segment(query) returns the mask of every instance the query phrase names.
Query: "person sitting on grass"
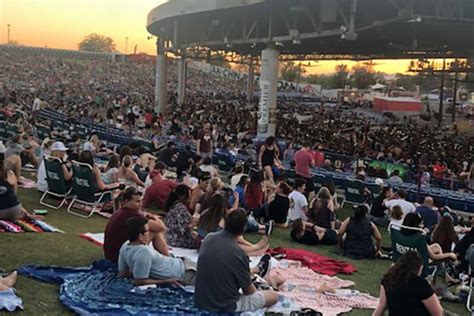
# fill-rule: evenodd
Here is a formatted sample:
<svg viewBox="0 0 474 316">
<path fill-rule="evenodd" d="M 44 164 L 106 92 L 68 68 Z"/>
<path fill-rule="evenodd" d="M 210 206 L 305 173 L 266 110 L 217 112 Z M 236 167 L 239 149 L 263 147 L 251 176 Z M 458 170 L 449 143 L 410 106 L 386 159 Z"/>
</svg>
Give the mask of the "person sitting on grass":
<svg viewBox="0 0 474 316">
<path fill-rule="evenodd" d="M 389 269 L 383 277 L 381 282 L 379 304 L 371 316 L 383 316 L 386 309 L 388 309 L 389 315 L 438 316 L 443 315 L 443 309 L 438 299 L 431 286 L 425 278 L 421 277 L 423 266 L 423 262 L 419 253 L 414 251 L 408 251 L 397 260 Z"/>
<path fill-rule="evenodd" d="M 0 153 L 0 220 L 34 219 L 41 219 L 44 217 L 31 214 L 24 208 L 20 202 L 16 193 L 18 184 L 17 179 L 13 171 L 5 169 L 5 165 L 4 160 L 5 157 L 3 153 Z"/>
<path fill-rule="evenodd" d="M 286 182 L 282 181 L 277 184 L 273 200 L 269 203 L 268 212 L 269 219 L 274 221 L 274 225 L 278 227 L 284 228 L 288 227 L 287 219 L 290 206 L 290 201 L 288 197 L 291 192 L 291 188 Z"/>
<path fill-rule="evenodd" d="M 127 155 L 122 158 L 121 165 L 119 169 L 118 176 L 119 180 L 124 183 L 128 186 L 144 187 L 145 186 L 144 182 L 140 179 L 137 173 L 133 170 L 134 166 L 133 160 L 131 156 Z"/>
<path fill-rule="evenodd" d="M 165 256 L 169 256 L 168 245 L 166 244 L 165 233 L 165 225 L 158 216 L 142 211 L 142 193 L 138 191 L 135 187 L 129 187 L 124 190 L 121 197 L 122 199 L 122 207 L 115 211 L 109 219 L 105 229 L 104 250 L 105 258 L 117 263 L 120 248 L 127 239 L 127 232 L 126 221 L 130 218 L 138 216 L 142 216 L 147 218 L 150 220 L 148 224 L 150 228 L 150 232 L 149 236 L 156 250 Z"/>
<path fill-rule="evenodd" d="M 170 194 L 165 209 L 167 213 L 165 218 L 166 234 L 167 243 L 174 247 L 190 248 L 195 249 L 199 247 L 200 241 L 197 235 L 193 230 L 194 225 L 193 218 L 186 205 L 189 203 L 190 194 L 190 190 L 188 186 L 181 184 Z"/>
<path fill-rule="evenodd" d="M 249 268 L 249 259 L 246 253 L 238 244 L 237 240 L 244 234 L 247 221 L 247 215 L 244 209 L 239 209 L 229 214 L 226 220 L 224 230 L 216 233 L 209 234 L 203 241 L 198 259 L 194 301 L 197 307 L 210 312 L 221 312 L 228 313 L 253 311 L 276 304 L 280 295 L 274 291 L 258 291 L 252 281 L 252 272 L 256 272 Z M 259 269 L 260 276 L 265 277 L 269 271 L 270 255 L 265 255 L 262 259 L 263 263 Z"/>
<path fill-rule="evenodd" d="M 292 222 L 292 229 L 290 235 L 292 240 L 301 244 L 310 245 L 317 245 L 321 244 L 328 245 L 337 245 L 337 233 L 333 230 L 327 229 L 320 227 L 315 224 L 305 221 L 300 218 Z"/>
<path fill-rule="evenodd" d="M 153 241 L 153 234 L 151 226 L 147 218 L 140 216 L 135 216 L 126 220 L 126 224 L 128 233 L 128 240 L 121 246 L 118 257 L 118 265 L 119 277 L 133 277 L 135 286 L 148 285 L 162 285 L 166 284 L 179 286 L 180 285 L 195 285 L 196 265 L 187 258 L 177 258 L 166 255 L 147 245 Z M 167 246 L 166 241 L 164 241 L 163 246 Z"/>
<path fill-rule="evenodd" d="M 198 234 L 201 239 L 204 239 L 209 233 L 218 232 L 224 228 L 227 215 L 233 212 L 233 210 L 227 211 L 225 205 L 225 199 L 223 195 L 219 193 L 215 193 L 211 198 L 209 202 L 209 208 L 202 212 L 199 218 Z M 261 255 L 267 251 L 269 247 L 268 236 L 263 236 L 259 242 L 255 244 L 250 243 L 242 236 L 237 239 L 237 242 L 242 249 L 250 256 L 254 256 Z"/>
<path fill-rule="evenodd" d="M 291 222 L 301 217 L 303 220 L 307 220 L 308 206 L 308 202 L 304 194 L 306 187 L 306 180 L 301 178 L 296 178 L 294 188 L 294 190 L 289 194 L 290 206 L 288 217 Z"/>
<path fill-rule="evenodd" d="M 317 195 L 317 197 L 310 205 L 310 209 L 307 215 L 309 220 L 313 222 L 317 225 L 324 228 L 329 229 L 336 230 L 336 221 L 334 204 L 329 190 L 325 187 L 321 187 Z"/>
<path fill-rule="evenodd" d="M 144 199 L 143 203 L 145 208 L 156 207 L 160 209 L 164 209 L 167 201 L 172 191 L 178 186 L 177 182 L 166 178 L 163 174 L 166 169 L 166 165 L 162 162 L 157 162 L 155 166 L 155 170 L 150 173 L 150 177 L 153 183 L 145 190 Z"/>
<path fill-rule="evenodd" d="M 382 239 L 381 235 L 376 225 L 370 221 L 367 215 L 369 210 L 367 205 L 359 205 L 356 209 L 353 216 L 346 219 L 341 226 L 338 233 L 341 243 L 344 255 L 355 258 L 372 258 L 380 256 L 381 252 L 380 253 Z M 372 238 L 375 239 L 376 245 L 373 244 Z"/>
</svg>

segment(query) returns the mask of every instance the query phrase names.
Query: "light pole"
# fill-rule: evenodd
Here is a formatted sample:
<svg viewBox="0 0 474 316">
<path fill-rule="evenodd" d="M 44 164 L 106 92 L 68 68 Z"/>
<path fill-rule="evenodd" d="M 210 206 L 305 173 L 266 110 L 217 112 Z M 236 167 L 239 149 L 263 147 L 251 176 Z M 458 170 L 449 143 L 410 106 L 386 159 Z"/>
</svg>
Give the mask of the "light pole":
<svg viewBox="0 0 474 316">
<path fill-rule="evenodd" d="M 125 44 L 125 55 L 127 55 L 128 51 L 128 37 L 126 37 L 125 40 L 126 41 Z"/>
<path fill-rule="evenodd" d="M 7 25 L 7 44 L 11 43 L 10 42 L 10 26 L 12 25 L 8 24 Z"/>
</svg>

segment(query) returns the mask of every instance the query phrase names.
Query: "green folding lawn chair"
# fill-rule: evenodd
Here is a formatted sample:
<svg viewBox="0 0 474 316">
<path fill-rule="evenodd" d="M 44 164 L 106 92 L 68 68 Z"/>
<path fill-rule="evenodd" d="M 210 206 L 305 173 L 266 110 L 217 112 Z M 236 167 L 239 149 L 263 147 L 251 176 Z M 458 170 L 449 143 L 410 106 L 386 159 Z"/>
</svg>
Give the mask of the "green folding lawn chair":
<svg viewBox="0 0 474 316">
<path fill-rule="evenodd" d="M 106 201 L 113 201 L 113 191 L 99 191 L 92 167 L 91 165 L 85 163 L 73 162 L 73 191 L 74 197 L 68 207 L 67 211 L 72 214 L 85 218 L 91 217 L 96 210 L 98 206 L 103 206 Z M 84 208 L 90 207 L 91 209 L 88 215 L 84 215 Z M 82 210 L 82 213 L 81 213 L 74 210 Z M 82 206 L 82 208 L 77 207 L 76 205 Z"/>
<path fill-rule="evenodd" d="M 61 159 L 57 158 L 58 157 L 45 156 L 44 162 L 46 171 L 46 177 L 48 185 L 48 190 L 44 193 L 40 199 L 39 203 L 43 205 L 54 209 L 58 209 L 63 206 L 71 192 L 73 188 L 68 188 L 64 175 L 62 163 Z M 45 199 L 49 197 L 49 198 L 53 197 L 60 200 L 59 205 L 55 205 L 45 202 Z"/>
<path fill-rule="evenodd" d="M 438 266 L 450 260 L 448 259 L 439 260 L 433 261 L 429 259 L 428 246 L 426 235 L 423 229 L 396 224 L 389 224 L 392 246 L 392 253 L 393 261 L 395 262 L 404 254 L 409 251 L 417 251 L 423 259 L 423 266 L 422 277 L 435 276 L 438 270 Z M 401 232 L 401 229 L 411 230 L 417 233 L 415 234 L 406 235 Z"/>
</svg>

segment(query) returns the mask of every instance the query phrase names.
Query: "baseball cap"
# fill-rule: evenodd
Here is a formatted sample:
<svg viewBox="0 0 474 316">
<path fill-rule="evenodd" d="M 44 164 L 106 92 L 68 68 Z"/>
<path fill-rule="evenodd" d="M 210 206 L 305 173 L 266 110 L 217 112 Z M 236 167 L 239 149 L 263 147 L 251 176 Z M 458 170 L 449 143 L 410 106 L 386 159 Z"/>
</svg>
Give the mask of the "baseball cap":
<svg viewBox="0 0 474 316">
<path fill-rule="evenodd" d="M 51 151 L 67 151 L 67 149 L 64 144 L 63 142 L 57 141 L 58 142 L 54 142 L 51 147 Z"/>
<path fill-rule="evenodd" d="M 380 185 L 378 186 L 382 186 L 384 183 L 383 179 L 379 178 L 378 178 L 376 179 L 375 180 L 375 184 Z"/>
</svg>

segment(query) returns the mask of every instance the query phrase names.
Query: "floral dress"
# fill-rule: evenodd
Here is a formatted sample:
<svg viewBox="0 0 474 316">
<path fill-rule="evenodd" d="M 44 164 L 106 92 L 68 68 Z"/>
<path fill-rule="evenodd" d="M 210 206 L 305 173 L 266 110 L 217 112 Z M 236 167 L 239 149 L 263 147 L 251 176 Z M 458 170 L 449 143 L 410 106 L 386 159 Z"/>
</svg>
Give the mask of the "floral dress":
<svg viewBox="0 0 474 316">
<path fill-rule="evenodd" d="M 192 230 L 189 226 L 192 221 L 192 216 L 185 205 L 177 201 L 170 209 L 165 218 L 166 232 L 166 236 L 167 242 L 170 246 L 174 247 L 191 248 L 195 248 L 195 238 L 192 232 Z"/>
</svg>

